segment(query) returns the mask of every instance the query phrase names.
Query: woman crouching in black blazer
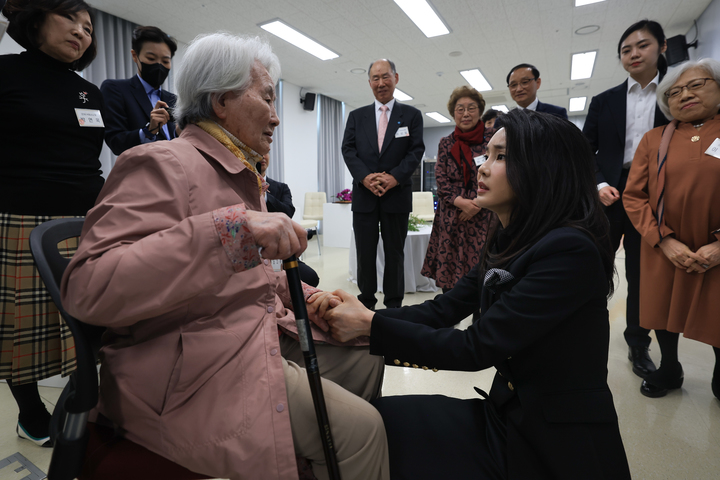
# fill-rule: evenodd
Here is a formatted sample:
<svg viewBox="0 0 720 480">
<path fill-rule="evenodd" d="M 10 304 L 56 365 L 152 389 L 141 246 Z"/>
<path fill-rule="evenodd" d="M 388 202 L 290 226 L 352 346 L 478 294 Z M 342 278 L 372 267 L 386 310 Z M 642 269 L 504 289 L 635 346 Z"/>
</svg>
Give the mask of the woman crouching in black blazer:
<svg viewBox="0 0 720 480">
<path fill-rule="evenodd" d="M 479 169 L 478 197 L 482 207 L 495 211 L 501 222 L 479 264 L 449 292 L 423 304 L 375 312 L 365 309 L 354 296 L 342 291 L 334 292 L 343 302 L 326 295 L 312 309 L 329 321 L 334 338 L 344 341 L 363 335 L 370 336 L 370 353 L 384 356 L 387 364 L 431 370 L 440 369 L 474 371 L 494 367 L 498 370 L 489 393 L 476 389 L 483 398 L 464 400 L 437 395 L 412 395 L 381 398 L 374 403 L 384 418 L 389 443 L 391 475 L 393 479 L 630 479 L 630 474 L 607 377 L 609 333 L 607 298 L 613 291 L 614 255 L 608 237 L 608 223 L 602 211 L 595 183 L 593 158 L 587 141 L 573 124 L 549 115 L 518 109 L 498 119 L 500 129 L 488 143 L 488 159 Z M 482 319 L 463 331 L 452 327 L 480 307 Z"/>
</svg>

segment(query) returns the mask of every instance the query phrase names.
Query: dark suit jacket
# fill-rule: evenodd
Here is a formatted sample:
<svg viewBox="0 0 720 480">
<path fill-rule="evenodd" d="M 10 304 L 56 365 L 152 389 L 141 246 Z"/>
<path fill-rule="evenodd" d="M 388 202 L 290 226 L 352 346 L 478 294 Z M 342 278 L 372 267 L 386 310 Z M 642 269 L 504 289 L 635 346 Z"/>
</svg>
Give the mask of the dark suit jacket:
<svg viewBox="0 0 720 480">
<path fill-rule="evenodd" d="M 105 138 L 106 142 L 115 155 L 119 155 L 126 150 L 140 144 L 139 130 L 143 128 L 150 120 L 150 114 L 154 106 L 150 102 L 141 82 L 135 74 L 131 79 L 105 80 L 101 86 L 101 91 L 105 100 L 107 113 L 105 117 Z M 175 107 L 176 99 L 175 95 L 162 89 L 161 94 L 161 100 L 168 104 L 171 108 Z M 171 139 L 176 137 L 176 127 L 174 122 L 170 122 L 167 126 Z M 162 128 L 158 134 L 158 139 L 165 138 Z"/>
<path fill-rule="evenodd" d="M 284 183 L 274 180 L 266 176 L 266 180 L 269 184 L 269 188 L 267 192 L 266 204 L 269 212 L 281 212 L 286 214 L 291 218 L 292 218 L 296 210 L 292 202 L 292 196 L 288 185 Z"/>
<path fill-rule="evenodd" d="M 550 104 L 543 103 L 539 101 L 536 109 L 537 112 L 553 114 L 568 121 L 568 117 L 566 109 L 561 107 Z"/>
<path fill-rule="evenodd" d="M 607 384 L 609 332 L 606 277 L 598 250 L 589 237 L 576 229 L 567 227 L 553 230 L 505 268 L 515 279 L 493 291 L 484 286 L 477 266 L 449 292 L 419 305 L 380 311 L 373 318 L 370 348 L 371 354 L 384 355 L 387 364 L 409 363 L 430 368 L 473 371 L 495 366 L 498 370 L 488 397 L 505 418 L 507 437 L 507 460 L 509 479 L 629 479 L 630 475 L 611 393 Z M 452 327 L 480 307 L 481 319 L 464 331 Z M 428 451 L 432 451 L 432 442 L 443 439 L 429 439 Z"/>
<path fill-rule="evenodd" d="M 344 160 L 353 177 L 352 208 L 353 212 L 371 212 L 379 205 L 382 210 L 392 213 L 403 213 L 412 211 L 412 185 L 411 176 L 421 160 L 425 149 L 423 141 L 423 123 L 421 111 L 411 106 L 404 105 L 396 101 L 388 122 L 388 126 L 382 148 L 382 152 L 378 152 L 377 129 L 375 115 L 375 104 L 359 108 L 350 113 L 343 138 L 342 149 Z M 390 190 L 381 197 L 377 197 L 362 184 L 362 180 L 369 174 L 383 171 L 392 175 L 398 182 L 398 186 Z M 408 127 L 410 136 L 395 138 L 398 128 Z"/>
<path fill-rule="evenodd" d="M 626 132 L 627 80 L 621 84 L 593 97 L 583 129 L 583 133 L 587 138 L 595 155 L 596 163 L 596 184 L 605 182 L 616 188 L 619 183 L 623 166 Z M 670 123 L 656 104 L 653 128 Z"/>
</svg>

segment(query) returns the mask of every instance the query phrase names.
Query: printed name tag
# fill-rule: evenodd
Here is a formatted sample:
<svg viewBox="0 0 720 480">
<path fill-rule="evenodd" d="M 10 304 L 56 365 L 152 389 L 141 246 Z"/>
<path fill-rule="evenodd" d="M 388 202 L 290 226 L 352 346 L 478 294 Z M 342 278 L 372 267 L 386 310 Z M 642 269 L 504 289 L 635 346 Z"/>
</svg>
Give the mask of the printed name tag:
<svg viewBox="0 0 720 480">
<path fill-rule="evenodd" d="M 717 158 L 720 158 L 720 138 L 716 138 L 716 139 L 706 151 L 705 153 L 709 155 L 713 156 Z"/>
<path fill-rule="evenodd" d="M 398 129 L 395 135 L 395 138 L 409 137 L 409 130 L 407 126 L 406 126 Z"/>
<path fill-rule="evenodd" d="M 271 264 L 275 272 L 278 272 L 282 270 L 282 265 L 283 261 L 279 259 L 273 259 L 275 260 L 271 260 Z"/>
<path fill-rule="evenodd" d="M 86 109 L 80 109 L 76 108 L 75 110 L 78 120 L 80 127 L 104 127 L 104 124 L 100 110 Z"/>
<path fill-rule="evenodd" d="M 482 155 L 474 157 L 474 159 L 476 166 L 480 166 L 484 164 L 487 160 L 487 155 Z"/>
</svg>

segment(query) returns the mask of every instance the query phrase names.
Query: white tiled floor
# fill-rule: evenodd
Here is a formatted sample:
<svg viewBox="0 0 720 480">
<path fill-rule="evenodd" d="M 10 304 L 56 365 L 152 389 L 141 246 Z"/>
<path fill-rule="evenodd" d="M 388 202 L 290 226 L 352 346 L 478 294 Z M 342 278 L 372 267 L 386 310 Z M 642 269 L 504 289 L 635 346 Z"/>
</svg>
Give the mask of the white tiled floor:
<svg viewBox="0 0 720 480">
<path fill-rule="evenodd" d="M 720 478 L 720 403 L 712 394 L 710 387 L 714 357 L 710 346 L 681 338 L 679 355 L 685 372 L 685 381 L 681 390 L 672 392 L 664 398 L 650 400 L 639 393 L 641 380 L 632 373 L 623 336 L 626 286 L 622 277 L 616 288 L 616 294 L 610 303 L 611 337 L 609 363 L 609 383 L 613 393 L 632 473 L 634 479 L 707 480 Z M 438 393 L 461 398 L 475 397 L 474 386 L 489 390 L 494 371 L 487 371 L 474 373 L 441 371 L 437 373 L 405 368 L 387 367 L 383 395 L 393 395 L 411 393 Z M 7 387 L 0 383 L 0 460 L 18 451 L 45 472 L 50 461 L 50 451 L 35 446 L 18 438 L 15 433 L 17 408 Z M 320 257 L 312 244 L 304 256 L 304 261 L 317 270 L 321 280 L 320 288 L 330 290 L 341 288 L 352 293 L 358 293 L 357 286 L 348 281 L 348 249 L 325 247 Z M 60 392 L 57 388 L 41 387 L 41 395 L 51 409 Z M 404 304 L 416 304 L 432 298 L 437 294 L 415 293 L 405 295 Z M 19 480 L 23 476 L 0 469 L 0 480 Z M 650 352 L 657 365 L 661 356 L 654 341 Z M 619 275 L 625 277 L 621 251 L 617 264 Z M 382 297 L 379 293 L 378 306 L 382 306 Z M 568 361 L 583 361 L 579 359 L 568 358 Z"/>
</svg>

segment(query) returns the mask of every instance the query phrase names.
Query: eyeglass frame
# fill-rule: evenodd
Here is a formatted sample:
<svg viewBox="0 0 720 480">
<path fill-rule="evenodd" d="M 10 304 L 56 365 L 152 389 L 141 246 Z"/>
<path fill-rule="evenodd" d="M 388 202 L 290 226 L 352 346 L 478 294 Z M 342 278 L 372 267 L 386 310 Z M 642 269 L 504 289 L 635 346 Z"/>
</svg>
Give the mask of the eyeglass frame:
<svg viewBox="0 0 720 480">
<path fill-rule="evenodd" d="M 511 90 L 515 90 L 521 85 L 524 87 L 528 86 L 531 81 L 537 81 L 539 77 L 537 78 L 533 77 L 529 79 L 523 79 L 517 82 L 512 83 L 508 84 L 508 88 Z"/>
<path fill-rule="evenodd" d="M 471 114 L 475 111 L 479 111 L 480 109 L 479 105 L 477 104 L 471 104 L 466 108 L 461 105 L 455 107 L 454 112 L 455 114 L 459 114 L 463 115 L 466 111 Z"/>
<path fill-rule="evenodd" d="M 715 78 L 709 77 L 702 78 L 698 78 L 691 81 L 685 85 L 674 87 L 663 93 L 668 99 L 675 98 L 682 94 L 683 90 L 687 89 L 689 92 L 701 89 L 706 85 L 708 80 L 712 80 L 717 82 Z M 690 88 L 690 85 L 698 81 L 702 81 L 703 83 L 693 88 Z M 674 93 L 670 92 L 677 91 Z"/>
</svg>

